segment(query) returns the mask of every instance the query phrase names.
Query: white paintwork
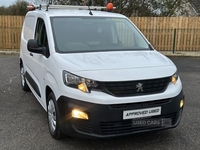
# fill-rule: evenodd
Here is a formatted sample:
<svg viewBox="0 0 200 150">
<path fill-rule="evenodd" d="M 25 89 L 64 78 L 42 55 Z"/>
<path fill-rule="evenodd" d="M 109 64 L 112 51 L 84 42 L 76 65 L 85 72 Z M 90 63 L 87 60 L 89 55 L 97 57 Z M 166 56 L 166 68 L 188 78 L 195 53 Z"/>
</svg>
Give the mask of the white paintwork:
<svg viewBox="0 0 200 150">
<path fill-rule="evenodd" d="M 31 26 L 23 26 L 21 39 L 20 56 L 24 64 L 24 69 L 29 72 L 29 73 L 38 85 L 41 93 L 41 98 L 36 94 L 28 81 L 26 81 L 35 96 L 44 108 L 46 111 L 46 86 L 49 86 L 53 91 L 57 100 L 61 96 L 67 96 L 82 101 L 100 104 L 116 104 L 140 102 L 156 100 L 168 98 L 177 96 L 182 89 L 182 84 L 180 78 L 178 80 L 176 84 L 170 83 L 167 88 L 163 93 L 140 96 L 128 97 L 115 97 L 99 91 L 91 91 L 91 93 L 84 93 L 77 89 L 66 86 L 63 82 L 63 75 L 62 77 L 63 69 L 79 76 L 99 81 L 123 81 L 134 80 L 151 79 L 165 77 L 173 75 L 177 70 L 176 66 L 166 57 L 155 50 L 149 51 L 124 51 L 102 52 L 78 53 L 61 54 L 55 52 L 55 48 L 51 25 L 50 22 L 50 17 L 59 16 L 71 16 L 110 17 L 116 17 L 127 18 L 120 14 L 98 11 L 92 11 L 93 16 L 89 15 L 89 10 L 75 10 L 53 9 L 48 11 L 38 10 L 30 12 L 26 15 L 25 21 L 30 20 L 29 17 L 33 18 L 31 25 L 26 23 Z M 23 38 L 25 34 L 34 34 L 36 22 L 38 17 L 43 18 L 46 24 L 46 28 L 48 35 L 50 53 L 50 57 L 48 59 L 39 54 L 34 54 L 34 59 L 30 57 L 29 52 L 27 50 L 27 39 Z M 34 37 L 34 35 L 26 35 L 26 37 Z"/>
<path fill-rule="evenodd" d="M 98 52 L 90 53 L 60 54 L 56 53 L 51 56 L 53 60 L 61 70 L 66 70 L 79 76 L 99 81 L 118 81 L 137 80 L 144 79 L 157 78 L 169 76 L 173 75 L 176 71 L 176 68 L 172 62 L 167 58 L 156 51 L 122 51 L 118 52 L 102 52 L 96 53 Z"/>
</svg>

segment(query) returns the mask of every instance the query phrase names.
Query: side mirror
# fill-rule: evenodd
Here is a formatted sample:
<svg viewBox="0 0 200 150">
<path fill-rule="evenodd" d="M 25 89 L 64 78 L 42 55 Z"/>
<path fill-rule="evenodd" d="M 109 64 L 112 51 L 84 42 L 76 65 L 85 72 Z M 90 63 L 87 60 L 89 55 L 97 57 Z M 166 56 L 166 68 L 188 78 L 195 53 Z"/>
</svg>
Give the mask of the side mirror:
<svg viewBox="0 0 200 150">
<path fill-rule="evenodd" d="M 28 51 L 35 53 L 41 54 L 45 54 L 46 48 L 44 47 L 39 47 L 37 40 L 31 39 L 29 41 L 28 39 L 27 47 Z"/>
</svg>

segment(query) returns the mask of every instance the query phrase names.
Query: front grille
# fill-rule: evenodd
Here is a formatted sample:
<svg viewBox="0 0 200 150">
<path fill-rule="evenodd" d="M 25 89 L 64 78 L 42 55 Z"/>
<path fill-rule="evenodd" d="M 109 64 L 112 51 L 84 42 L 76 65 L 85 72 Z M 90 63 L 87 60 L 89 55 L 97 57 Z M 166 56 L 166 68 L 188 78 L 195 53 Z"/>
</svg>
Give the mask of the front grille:
<svg viewBox="0 0 200 150">
<path fill-rule="evenodd" d="M 164 127 L 158 126 L 132 126 L 132 121 L 134 120 L 129 119 L 127 120 L 118 121 L 110 122 L 100 122 L 100 129 L 101 135 L 110 135 L 119 134 L 123 134 L 140 131 L 154 129 L 161 129 Z M 93 133 L 91 122 L 88 120 L 74 119 L 72 122 L 72 126 L 77 130 L 81 132 L 89 133 L 90 134 L 94 134 L 94 131 Z M 162 118 L 167 119 L 171 119 L 171 125 L 174 125 L 176 122 L 176 113 L 170 113 L 172 114 L 156 116 L 151 117 L 151 119 L 160 119 Z"/>
<path fill-rule="evenodd" d="M 132 124 L 132 120 L 122 120 L 124 121 L 107 122 L 102 122 L 100 123 L 102 135 L 108 135 L 117 134 L 121 134 L 135 132 L 145 130 L 160 128 L 163 128 L 159 126 L 141 126 L 133 127 Z M 176 122 L 176 113 L 172 113 L 172 114 L 157 116 L 151 117 L 154 118 L 166 118 L 171 119 L 171 125 L 174 125 Z"/>
<path fill-rule="evenodd" d="M 146 107 L 145 108 L 149 107 L 160 106 L 167 103 L 170 103 L 172 99 L 161 99 L 163 100 L 158 100 L 145 102 L 133 103 L 117 104 L 115 104 L 108 106 L 112 109 L 131 109 L 142 108 Z"/>
<path fill-rule="evenodd" d="M 76 129 L 82 132 L 91 133 L 93 133 L 91 123 L 89 120 L 75 119 L 72 121 L 72 126 Z"/>
<path fill-rule="evenodd" d="M 120 97 L 125 96 L 132 96 L 150 94 L 160 93 L 163 92 L 166 88 L 170 81 L 170 77 L 166 77 L 166 78 L 153 79 L 147 80 L 130 81 L 118 82 L 100 82 L 100 84 L 102 88 L 103 91 L 109 94 Z"/>
</svg>

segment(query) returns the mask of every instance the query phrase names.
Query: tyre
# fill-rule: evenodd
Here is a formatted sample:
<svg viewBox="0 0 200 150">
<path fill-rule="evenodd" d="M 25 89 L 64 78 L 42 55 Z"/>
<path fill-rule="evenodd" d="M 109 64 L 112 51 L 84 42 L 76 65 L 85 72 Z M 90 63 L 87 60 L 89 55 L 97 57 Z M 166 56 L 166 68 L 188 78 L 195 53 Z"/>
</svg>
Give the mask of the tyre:
<svg viewBox="0 0 200 150">
<path fill-rule="evenodd" d="M 21 64 L 20 67 L 20 72 L 21 82 L 21 86 L 24 91 L 29 91 L 29 88 L 26 82 L 26 77 L 25 76 L 23 64 Z"/>
<path fill-rule="evenodd" d="M 64 137 L 64 134 L 62 133 L 59 121 L 58 109 L 56 103 L 55 97 L 53 93 L 50 93 L 48 97 L 47 110 L 47 116 L 49 128 L 50 133 L 52 137 L 56 139 L 60 139 Z"/>
</svg>

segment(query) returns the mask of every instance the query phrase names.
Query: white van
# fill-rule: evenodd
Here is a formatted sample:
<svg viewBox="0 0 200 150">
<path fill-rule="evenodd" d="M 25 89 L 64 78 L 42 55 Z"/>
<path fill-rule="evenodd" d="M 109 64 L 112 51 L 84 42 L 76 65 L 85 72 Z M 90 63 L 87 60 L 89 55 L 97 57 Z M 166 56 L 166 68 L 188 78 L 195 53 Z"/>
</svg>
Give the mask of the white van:
<svg viewBox="0 0 200 150">
<path fill-rule="evenodd" d="M 56 140 L 66 135 L 80 137 L 86 137 L 103 138 L 120 136 L 143 132 L 174 128 L 179 124 L 181 118 L 184 102 L 184 97 L 181 80 L 177 74 L 177 69 L 173 62 L 155 50 L 153 47 L 133 23 L 126 17 L 120 14 L 98 10 L 104 7 L 69 6 L 49 5 L 45 7 L 41 5 L 37 7 L 32 6 L 33 10 L 28 12 L 25 18 L 21 35 L 20 60 L 21 83 L 22 89 L 26 91 L 31 90 L 34 95 L 41 105 L 47 111 L 47 115 L 50 133 Z"/>
</svg>

